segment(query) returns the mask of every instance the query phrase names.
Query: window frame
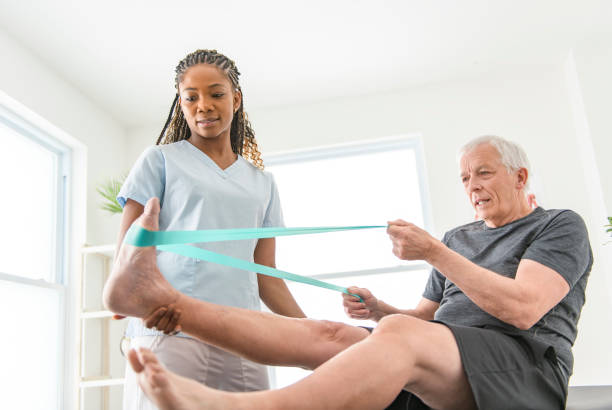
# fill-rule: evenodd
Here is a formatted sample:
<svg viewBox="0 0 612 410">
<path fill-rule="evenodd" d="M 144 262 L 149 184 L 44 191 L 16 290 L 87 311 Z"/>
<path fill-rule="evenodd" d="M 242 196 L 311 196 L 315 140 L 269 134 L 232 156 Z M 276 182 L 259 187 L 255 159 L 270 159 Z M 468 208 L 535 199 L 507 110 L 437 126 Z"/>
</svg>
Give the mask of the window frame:
<svg viewBox="0 0 612 410">
<path fill-rule="evenodd" d="M 53 193 L 55 200 L 55 208 L 51 215 L 55 220 L 52 240 L 54 244 L 53 263 L 49 281 L 43 280 L 35 280 L 6 272 L 0 272 L 0 281 L 9 282 L 41 288 L 50 289 L 58 292 L 59 303 L 58 320 L 58 327 L 59 340 L 57 340 L 58 351 L 56 353 L 59 365 L 57 376 L 57 408 L 72 408 L 71 403 L 67 402 L 71 377 L 71 360 L 68 354 L 72 338 L 68 337 L 72 326 L 73 316 L 69 310 L 70 302 L 69 258 L 70 220 L 69 215 L 72 160 L 72 149 L 67 145 L 63 143 L 58 135 L 62 133 L 50 124 L 2 92 L 0 97 L 0 123 L 21 136 L 28 139 L 42 148 L 47 150 L 54 155 L 55 169 Z"/>
<path fill-rule="evenodd" d="M 426 173 L 422 140 L 420 134 L 411 134 L 403 136 L 375 139 L 346 144 L 339 144 L 282 152 L 273 153 L 265 158 L 265 166 L 283 165 L 293 163 L 329 159 L 390 151 L 398 149 L 412 149 L 414 153 L 421 200 L 421 209 L 423 217 L 424 229 L 430 232 L 434 232 L 432 212 Z M 308 275 L 310 277 L 322 280 L 354 276 L 371 275 L 424 269 L 430 266 L 424 262 L 417 262 L 407 265 L 385 266 L 378 268 L 362 270 L 355 270 Z M 282 201 L 282 191 L 280 195 Z"/>
<path fill-rule="evenodd" d="M 414 153 L 424 227 L 428 232 L 434 232 L 431 202 L 428 186 L 422 139 L 420 134 L 411 134 L 401 136 L 362 141 L 346 144 L 340 144 L 273 153 L 265 157 L 265 166 L 282 165 L 299 162 L 303 162 L 383 152 L 401 149 L 411 149 Z M 388 273 L 430 270 L 431 266 L 422 260 L 407 265 L 385 266 L 372 269 L 346 271 L 307 275 L 309 277 L 321 280 L 337 279 L 347 277 L 378 275 Z M 268 370 L 271 388 L 276 388 L 278 379 L 275 366 L 270 366 Z M 280 192 L 281 200 L 284 193 Z"/>
</svg>

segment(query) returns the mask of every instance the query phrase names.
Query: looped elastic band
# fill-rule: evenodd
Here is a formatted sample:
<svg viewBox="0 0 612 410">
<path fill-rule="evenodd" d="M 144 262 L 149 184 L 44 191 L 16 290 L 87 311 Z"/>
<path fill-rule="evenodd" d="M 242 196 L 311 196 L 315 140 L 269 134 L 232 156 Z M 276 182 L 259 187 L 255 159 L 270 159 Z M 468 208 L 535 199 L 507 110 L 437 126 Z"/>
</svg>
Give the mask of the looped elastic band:
<svg viewBox="0 0 612 410">
<path fill-rule="evenodd" d="M 266 238 L 281 236 L 300 235 L 354 230 L 386 228 L 386 226 L 355 226 L 333 227 L 273 228 L 258 228 L 184 231 L 151 231 L 143 228 L 137 224 L 133 224 L 125 236 L 124 243 L 139 247 L 156 246 L 158 250 L 171 252 L 181 255 L 257 273 L 301 283 L 337 291 L 357 297 L 363 302 L 360 296 L 349 292 L 346 288 L 312 278 L 291 273 L 267 266 L 224 255 L 187 244 L 197 243 Z"/>
</svg>

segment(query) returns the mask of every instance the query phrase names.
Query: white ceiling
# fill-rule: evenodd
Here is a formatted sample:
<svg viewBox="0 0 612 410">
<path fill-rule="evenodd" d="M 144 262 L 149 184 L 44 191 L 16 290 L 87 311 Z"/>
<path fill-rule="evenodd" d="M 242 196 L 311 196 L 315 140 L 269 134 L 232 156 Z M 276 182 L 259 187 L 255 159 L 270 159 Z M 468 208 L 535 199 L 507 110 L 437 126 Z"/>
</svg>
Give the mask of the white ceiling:
<svg viewBox="0 0 612 410">
<path fill-rule="evenodd" d="M 406 88 L 419 84 L 480 75 L 486 72 L 522 69 L 559 64 L 576 43 L 598 37 L 612 39 L 612 0 L 513 0 L 359 1 L 355 0 L 301 1 L 279 0 L 224 1 L 188 0 L 183 1 L 133 0 L 0 0 L 0 28 L 126 127 L 163 122 L 174 93 L 174 67 L 185 54 L 198 48 L 215 48 L 233 58 L 241 71 L 246 108 L 283 105 Z"/>
</svg>

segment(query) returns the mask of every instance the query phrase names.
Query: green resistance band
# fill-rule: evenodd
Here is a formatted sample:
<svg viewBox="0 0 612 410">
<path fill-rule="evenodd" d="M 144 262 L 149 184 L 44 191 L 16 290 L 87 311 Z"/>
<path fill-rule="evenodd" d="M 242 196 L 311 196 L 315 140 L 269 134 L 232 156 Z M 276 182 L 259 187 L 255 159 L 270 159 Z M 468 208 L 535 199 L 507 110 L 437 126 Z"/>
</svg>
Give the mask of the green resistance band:
<svg viewBox="0 0 612 410">
<path fill-rule="evenodd" d="M 134 223 L 127 232 L 124 242 L 130 245 L 141 247 L 156 246 L 158 250 L 171 252 L 185 256 L 283 279 L 337 291 L 361 298 L 357 295 L 348 292 L 347 288 L 311 278 L 280 270 L 267 266 L 224 255 L 187 244 L 196 243 L 265 238 L 281 236 L 300 235 L 344 231 L 367 229 L 386 228 L 386 226 L 345 226 L 339 227 L 259 228 L 209 230 L 183 231 L 149 231 Z"/>
</svg>

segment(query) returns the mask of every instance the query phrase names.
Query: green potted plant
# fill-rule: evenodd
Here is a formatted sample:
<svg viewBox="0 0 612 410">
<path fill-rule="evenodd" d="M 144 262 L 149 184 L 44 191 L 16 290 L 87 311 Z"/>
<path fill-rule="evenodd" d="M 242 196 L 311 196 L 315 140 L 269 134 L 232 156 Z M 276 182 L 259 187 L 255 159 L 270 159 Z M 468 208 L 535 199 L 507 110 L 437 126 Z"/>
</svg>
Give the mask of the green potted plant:
<svg viewBox="0 0 612 410">
<path fill-rule="evenodd" d="M 125 176 L 118 178 L 112 178 L 102 184 L 96 188 L 97 192 L 102 196 L 102 202 L 100 208 L 112 214 L 122 213 L 122 208 L 120 204 L 116 200 L 118 194 L 125 179 Z"/>
</svg>

